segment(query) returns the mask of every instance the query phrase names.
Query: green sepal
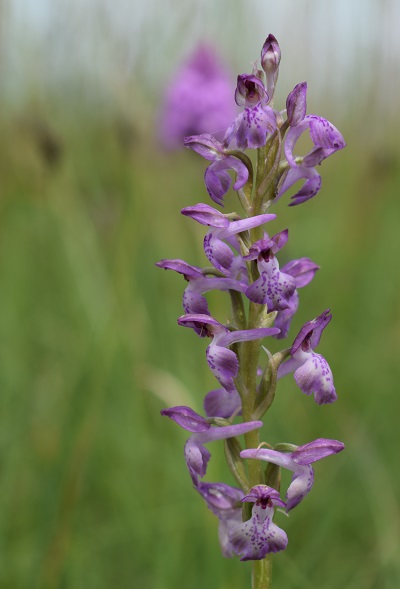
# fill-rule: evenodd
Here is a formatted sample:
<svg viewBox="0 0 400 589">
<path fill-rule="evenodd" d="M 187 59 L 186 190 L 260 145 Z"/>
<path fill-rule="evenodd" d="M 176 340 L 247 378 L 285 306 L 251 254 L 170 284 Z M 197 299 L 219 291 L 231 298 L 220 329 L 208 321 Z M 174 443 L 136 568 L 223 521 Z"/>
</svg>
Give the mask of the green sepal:
<svg viewBox="0 0 400 589">
<path fill-rule="evenodd" d="M 273 326 L 277 313 L 276 311 L 268 312 L 267 306 L 265 304 L 262 313 L 260 313 L 257 323 L 257 328 L 262 328 L 273 327 Z"/>
<path fill-rule="evenodd" d="M 258 390 L 257 405 L 253 413 L 253 419 L 261 419 L 270 407 L 274 399 L 275 395 L 277 379 L 277 372 L 280 365 L 290 354 L 290 348 L 277 353 L 273 356 L 267 349 L 263 347 L 268 356 L 268 362 L 263 372 Z"/>
<path fill-rule="evenodd" d="M 201 270 L 202 275 L 206 276 L 208 275 L 212 275 L 218 277 L 225 277 L 225 274 L 224 274 L 220 271 L 217 269 L 213 267 L 206 267 Z"/>
<path fill-rule="evenodd" d="M 210 425 L 214 425 L 218 427 L 222 427 L 231 426 L 232 422 L 227 419 L 218 417 L 209 417 L 205 419 Z"/>
<path fill-rule="evenodd" d="M 240 456 L 242 449 L 241 445 L 239 441 L 236 437 L 232 437 L 225 440 L 224 449 L 225 447 L 225 454 L 228 466 L 235 479 L 242 489 L 247 492 L 249 488 L 249 483 L 246 472 L 244 461 Z"/>
<path fill-rule="evenodd" d="M 273 449 L 280 452 L 286 452 L 290 453 L 295 451 L 298 447 L 299 446 L 287 443 L 279 443 L 275 445 Z"/>
</svg>

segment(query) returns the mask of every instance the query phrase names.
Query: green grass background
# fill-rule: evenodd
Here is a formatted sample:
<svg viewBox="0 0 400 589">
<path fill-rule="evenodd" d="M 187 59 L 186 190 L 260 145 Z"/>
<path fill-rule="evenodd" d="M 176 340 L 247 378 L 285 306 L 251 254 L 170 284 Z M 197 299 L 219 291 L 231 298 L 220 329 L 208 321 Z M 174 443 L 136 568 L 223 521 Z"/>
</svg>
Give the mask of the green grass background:
<svg viewBox="0 0 400 589">
<path fill-rule="evenodd" d="M 68 95 L 28 100 L 18 108 L 2 108 L 0 123 L 0 588 L 10 589 L 170 589 L 177 586 L 187 589 L 240 589 L 250 587 L 250 564 L 221 557 L 217 535 L 217 522 L 193 490 L 182 455 L 186 433 L 158 412 L 172 404 L 189 404 L 201 412 L 202 398 L 215 384 L 204 357 L 205 342 L 177 324 L 185 282 L 178 276 L 155 268 L 158 259 L 180 257 L 197 266 L 205 262 L 202 247 L 203 228 L 180 215 L 181 207 L 209 201 L 202 181 L 205 162 L 189 151 L 163 153 L 144 131 L 154 128 L 150 105 L 134 106 L 130 117 L 126 108 L 87 108 L 70 87 Z M 278 513 L 275 521 L 289 533 L 288 549 L 274 557 L 274 587 L 289 589 L 397 589 L 400 585 L 399 449 L 400 253 L 400 153 L 397 121 L 376 108 L 373 97 L 353 94 L 348 100 L 353 106 L 339 125 L 334 104 L 313 99 L 313 109 L 338 124 L 349 146 L 322 164 L 323 188 L 315 200 L 290 209 L 284 197 L 274 210 L 279 215 L 270 230 L 289 228 L 290 238 L 280 260 L 309 256 L 322 267 L 312 283 L 300 293 L 301 304 L 288 339 L 292 340 L 303 323 L 330 307 L 334 316 L 318 347 L 333 369 L 339 400 L 333 406 L 319 407 L 297 389 L 291 376 L 281 381 L 263 432 L 266 441 L 302 444 L 320 436 L 344 440 L 346 451 L 317 464 L 314 489 L 288 519 Z M 232 482 L 220 447 L 215 443 L 207 479 Z M 211 309 L 222 322 L 228 317 L 223 294 L 210 293 Z M 240 210 L 233 193 L 226 200 L 226 210 Z"/>
</svg>

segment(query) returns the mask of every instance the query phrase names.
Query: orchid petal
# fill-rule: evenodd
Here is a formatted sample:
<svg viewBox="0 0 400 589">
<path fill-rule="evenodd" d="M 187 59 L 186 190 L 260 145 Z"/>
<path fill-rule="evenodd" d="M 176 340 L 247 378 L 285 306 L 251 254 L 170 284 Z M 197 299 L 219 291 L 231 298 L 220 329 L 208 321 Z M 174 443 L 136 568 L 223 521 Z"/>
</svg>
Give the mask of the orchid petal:
<svg viewBox="0 0 400 589">
<path fill-rule="evenodd" d="M 328 308 L 316 318 L 304 324 L 299 333 L 295 339 L 291 348 L 291 355 L 294 355 L 301 346 L 304 351 L 314 350 L 318 345 L 323 331 L 333 317 Z"/>
<path fill-rule="evenodd" d="M 304 257 L 302 258 L 296 259 L 289 262 L 281 269 L 281 271 L 293 277 L 295 281 L 296 288 L 300 288 L 306 286 L 311 282 L 315 275 L 315 273 L 320 267 L 316 264 L 309 258 Z"/>
<path fill-rule="evenodd" d="M 269 311 L 277 311 L 285 309 L 289 307 L 289 301 L 295 290 L 295 283 L 292 277 L 279 271 L 279 263 L 274 256 L 267 262 L 262 259 L 258 259 L 258 268 L 260 273 L 260 277 L 248 287 L 244 294 L 252 301 L 259 304 L 266 304 Z"/>
<path fill-rule="evenodd" d="M 180 259 L 164 259 L 154 265 L 158 266 L 163 269 L 168 270 L 172 270 L 177 272 L 181 274 L 188 279 L 192 278 L 203 277 L 203 275 L 200 268 L 190 265 L 184 261 Z"/>
<path fill-rule="evenodd" d="M 185 137 L 184 140 L 184 145 L 190 149 L 194 151 L 206 159 L 210 161 L 215 161 L 223 155 L 224 151 L 224 147 L 213 135 L 206 133 L 203 134 Z"/>
<path fill-rule="evenodd" d="M 204 402 L 204 407 L 206 415 L 210 417 L 217 417 L 228 418 L 232 416 L 233 414 L 240 415 L 242 405 L 240 397 L 237 391 L 232 392 L 228 392 L 223 388 L 210 391 L 205 397 Z"/>
<path fill-rule="evenodd" d="M 209 430 L 211 426 L 205 419 L 190 408 L 186 406 L 177 406 L 160 411 L 161 414 L 166 416 L 173 420 L 186 430 L 197 433 L 207 431 Z"/>
<path fill-rule="evenodd" d="M 222 483 L 205 483 L 199 482 L 195 488 L 205 500 L 208 507 L 218 518 L 219 522 L 219 540 L 223 556 L 228 558 L 234 555 L 233 547 L 229 539 L 229 534 L 231 529 L 242 522 L 241 507 L 237 505 L 244 493 L 240 490 Z"/>
<path fill-rule="evenodd" d="M 294 472 L 291 483 L 288 488 L 286 493 L 287 505 L 287 511 L 289 511 L 299 504 L 311 490 L 314 480 L 314 473 L 313 468 L 309 465 L 305 465 L 299 470 Z"/>
<path fill-rule="evenodd" d="M 229 219 L 223 214 L 219 211 L 208 205 L 203 203 L 199 203 L 193 206 L 186 207 L 181 210 L 181 214 L 190 217 L 200 223 L 204 225 L 220 228 L 224 227 L 228 227 L 230 223 Z"/>
<path fill-rule="evenodd" d="M 308 395 L 314 394 L 315 401 L 319 404 L 326 404 L 331 403 L 337 400 L 337 396 L 333 382 L 333 376 L 330 368 L 324 357 L 319 354 L 312 353 L 306 362 L 304 363 L 295 371 L 294 376 L 296 383 L 303 392 Z"/>
<path fill-rule="evenodd" d="M 315 196 L 319 192 L 321 185 L 321 177 L 315 169 L 311 167 L 299 166 L 289 170 L 285 179 L 274 202 L 275 202 L 294 184 L 299 180 L 306 180 L 299 191 L 294 194 L 290 199 L 294 201 L 288 206 L 293 206 L 299 204 L 308 200 Z"/>
<path fill-rule="evenodd" d="M 292 453 L 293 461 L 301 465 L 305 465 L 313 463 L 330 455 L 338 453 L 344 449 L 344 444 L 340 441 L 329 439 L 320 438 L 299 447 Z"/>
<path fill-rule="evenodd" d="M 286 103 L 287 112 L 287 116 L 290 126 L 293 127 L 299 124 L 303 120 L 306 115 L 307 104 L 306 100 L 307 90 L 307 85 L 306 81 L 301 83 L 297 84 L 290 94 L 288 95 Z"/>
<path fill-rule="evenodd" d="M 229 534 L 229 538 L 236 553 L 241 556 L 241 561 L 263 559 L 268 553 L 277 552 L 286 548 L 288 542 L 286 533 L 275 524 L 272 521 L 274 514 L 274 506 L 278 505 L 285 506 L 285 503 L 280 500 L 278 492 L 274 489 L 265 485 L 258 485 L 251 489 L 249 494 L 244 497 L 241 501 L 250 501 L 255 503 L 252 509 L 252 515 L 250 519 L 234 527 Z"/>
<path fill-rule="evenodd" d="M 206 356 L 208 364 L 215 377 L 224 389 L 225 388 L 229 393 L 236 392 L 236 387 L 234 383 L 234 378 L 238 375 L 239 363 L 236 354 L 231 350 L 221 346 L 216 345 L 212 343 L 206 350 Z"/>
<path fill-rule="evenodd" d="M 287 337 L 290 327 L 291 322 L 293 317 L 297 311 L 299 303 L 299 296 L 296 289 L 293 294 L 288 301 L 288 306 L 286 309 L 280 310 L 277 313 L 274 324 L 276 327 L 280 329 L 280 333 L 276 335 L 276 339 L 282 339 Z"/>
</svg>

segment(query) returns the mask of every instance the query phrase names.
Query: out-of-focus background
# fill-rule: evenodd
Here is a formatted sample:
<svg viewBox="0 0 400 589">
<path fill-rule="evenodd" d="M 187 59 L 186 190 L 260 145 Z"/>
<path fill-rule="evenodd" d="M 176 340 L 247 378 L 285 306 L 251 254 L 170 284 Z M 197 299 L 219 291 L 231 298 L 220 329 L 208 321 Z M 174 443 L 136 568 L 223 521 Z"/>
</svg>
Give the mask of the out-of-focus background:
<svg viewBox="0 0 400 589">
<path fill-rule="evenodd" d="M 215 519 L 191 488 L 182 453 L 186 433 L 158 413 L 171 404 L 189 404 L 200 411 L 204 394 L 216 385 L 204 358 L 205 342 L 177 325 L 184 283 L 181 277 L 153 267 L 160 258 L 182 257 L 191 264 L 203 265 L 202 229 L 179 214 L 181 207 L 209 201 L 202 180 L 206 163 L 188 150 L 165 148 L 159 140 L 166 92 L 172 77 L 200 41 L 215 47 L 231 78 L 233 95 L 236 73 L 249 72 L 268 33 L 277 36 L 283 53 L 275 107 L 284 108 L 287 93 L 300 81 L 309 81 L 309 112 L 325 116 L 341 130 L 349 146 L 322 164 L 323 190 L 314 200 L 298 207 L 287 208 L 287 197 L 276 206 L 280 229 L 290 227 L 286 258 L 309 256 L 322 267 L 312 284 L 301 291 L 301 305 L 289 335 L 289 344 L 302 324 L 330 306 L 334 317 L 318 348 L 332 365 L 339 401 L 323 408 L 301 394 L 290 377 L 282 381 L 264 433 L 267 441 L 303 444 L 319 436 L 344 440 L 346 451 L 316 465 L 316 482 L 311 495 L 286 519 L 278 513 L 276 522 L 288 531 L 289 548 L 274 558 L 275 586 L 287 589 L 397 589 L 400 585 L 399 543 L 400 277 L 400 148 L 399 144 L 400 4 L 394 0 L 302 0 L 193 1 L 4 0 L 0 1 L 0 342 L 1 427 L 0 432 L 0 586 L 5 588 L 76 589 L 126 588 L 167 589 L 171 587 L 235 589 L 249 588 L 249 564 L 221 557 Z M 215 447 L 207 479 L 230 482 L 221 449 Z M 223 296 L 211 296 L 212 307 L 220 320 L 226 320 Z M 226 210 L 239 209 L 233 193 L 226 200 Z"/>
</svg>

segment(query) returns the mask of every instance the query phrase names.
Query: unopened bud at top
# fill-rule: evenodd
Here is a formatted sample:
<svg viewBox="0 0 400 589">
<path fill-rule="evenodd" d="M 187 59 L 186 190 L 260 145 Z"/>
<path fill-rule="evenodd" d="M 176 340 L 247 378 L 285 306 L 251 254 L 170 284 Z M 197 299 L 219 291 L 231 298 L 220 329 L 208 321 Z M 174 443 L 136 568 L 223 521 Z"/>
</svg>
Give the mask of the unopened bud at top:
<svg viewBox="0 0 400 589">
<path fill-rule="evenodd" d="M 281 59 L 281 53 L 279 45 L 275 37 L 271 33 L 267 38 L 263 46 L 261 53 L 261 64 L 266 76 L 266 87 L 270 102 L 272 101 L 278 76 L 280 59 Z"/>
<path fill-rule="evenodd" d="M 261 61 L 262 67 L 266 74 L 267 78 L 272 74 L 277 74 L 281 57 L 281 53 L 279 45 L 277 39 L 271 34 L 269 34 L 263 46 L 261 53 Z"/>
</svg>

